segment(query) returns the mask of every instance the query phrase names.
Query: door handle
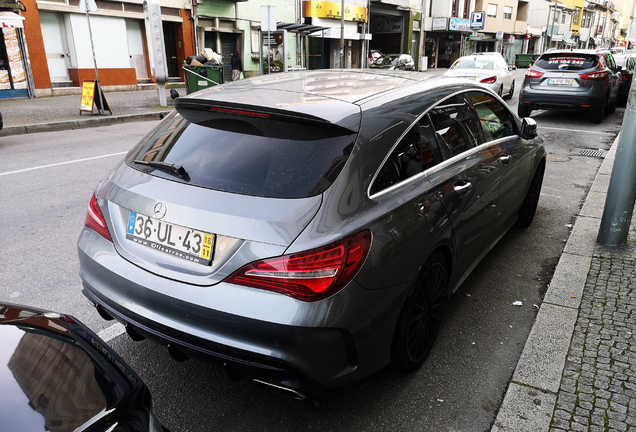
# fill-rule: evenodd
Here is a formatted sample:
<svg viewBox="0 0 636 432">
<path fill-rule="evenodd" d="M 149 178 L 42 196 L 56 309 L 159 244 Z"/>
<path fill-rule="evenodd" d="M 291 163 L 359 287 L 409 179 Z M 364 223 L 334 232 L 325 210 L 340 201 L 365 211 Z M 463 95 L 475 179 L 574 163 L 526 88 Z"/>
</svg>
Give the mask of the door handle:
<svg viewBox="0 0 636 432">
<path fill-rule="evenodd" d="M 502 164 L 506 165 L 512 160 L 512 156 L 506 154 L 502 154 L 499 158 L 499 160 Z"/>
<path fill-rule="evenodd" d="M 458 181 L 453 184 L 454 190 L 458 195 L 458 196 L 463 197 L 472 189 L 472 183 L 469 182 L 464 180 L 459 180 L 461 181 Z"/>
</svg>

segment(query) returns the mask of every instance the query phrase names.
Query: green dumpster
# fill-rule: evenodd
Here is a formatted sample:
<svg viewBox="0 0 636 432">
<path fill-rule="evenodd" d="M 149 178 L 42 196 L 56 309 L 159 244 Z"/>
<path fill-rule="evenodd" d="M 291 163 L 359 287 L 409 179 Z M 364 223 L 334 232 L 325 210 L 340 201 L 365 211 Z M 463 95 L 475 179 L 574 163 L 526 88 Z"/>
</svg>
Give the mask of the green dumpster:
<svg viewBox="0 0 636 432">
<path fill-rule="evenodd" d="M 532 65 L 534 61 L 534 59 L 532 54 L 516 54 L 515 59 L 515 66 L 519 67 L 526 68 Z"/>
<path fill-rule="evenodd" d="M 188 94 L 214 86 L 223 83 L 223 65 L 200 65 L 196 66 L 184 64 L 183 66 L 186 85 L 186 93 Z"/>
</svg>

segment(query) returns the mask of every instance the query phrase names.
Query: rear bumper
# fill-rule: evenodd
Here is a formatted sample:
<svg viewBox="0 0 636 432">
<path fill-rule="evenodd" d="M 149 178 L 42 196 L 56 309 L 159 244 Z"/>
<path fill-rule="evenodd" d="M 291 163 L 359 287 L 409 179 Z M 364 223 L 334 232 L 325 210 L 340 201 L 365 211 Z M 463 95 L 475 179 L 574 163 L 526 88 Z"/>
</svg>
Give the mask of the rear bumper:
<svg viewBox="0 0 636 432">
<path fill-rule="evenodd" d="M 275 293 L 222 283 L 208 287 L 195 286 L 156 276 L 120 257 L 109 242 L 88 229 L 84 229 L 78 243 L 81 277 L 84 283 L 84 295 L 105 314 L 126 325 L 131 336 L 139 335 L 169 348 L 174 357 L 189 357 L 224 366 L 234 376 L 243 376 L 296 391 L 308 395 L 358 379 L 380 369 L 389 363 L 392 337 L 407 287 L 394 287 L 384 290 L 366 290 L 354 281 L 338 294 L 319 302 L 308 303 Z M 370 317 L 369 308 L 375 311 Z"/>
<path fill-rule="evenodd" d="M 519 100 L 519 105 L 532 109 L 553 109 L 585 111 L 592 111 L 601 108 L 605 102 L 605 95 L 596 96 L 586 92 L 567 94 L 556 94 L 525 91 L 525 89 L 520 93 Z"/>
</svg>

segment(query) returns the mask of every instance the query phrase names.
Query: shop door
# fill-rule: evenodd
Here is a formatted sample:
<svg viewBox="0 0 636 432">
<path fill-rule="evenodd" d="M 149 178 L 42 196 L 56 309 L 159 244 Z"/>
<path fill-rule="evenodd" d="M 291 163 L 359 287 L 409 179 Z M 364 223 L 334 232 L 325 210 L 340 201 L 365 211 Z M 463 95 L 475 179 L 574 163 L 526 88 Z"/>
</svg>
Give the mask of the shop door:
<svg viewBox="0 0 636 432">
<path fill-rule="evenodd" d="M 174 24 L 167 22 L 163 22 L 163 27 L 166 56 L 168 75 L 168 77 L 180 77 L 178 60 L 177 56 L 176 39 Z"/>
<path fill-rule="evenodd" d="M 230 68 L 232 53 L 237 50 L 237 46 L 236 37 L 233 33 L 220 33 L 222 54 L 223 66 L 224 78 L 224 82 L 228 82 L 232 80 Z"/>
<path fill-rule="evenodd" d="M 140 24 L 140 21 L 126 20 L 127 39 L 130 59 L 131 67 L 134 67 L 136 71 L 136 76 L 137 80 L 142 80 L 148 78 L 147 66 L 144 51 L 143 41 Z"/>
<path fill-rule="evenodd" d="M 40 20 L 47 60 L 50 78 L 53 83 L 60 82 L 69 82 L 68 68 L 69 54 L 64 21 L 59 14 L 40 12 Z"/>
</svg>

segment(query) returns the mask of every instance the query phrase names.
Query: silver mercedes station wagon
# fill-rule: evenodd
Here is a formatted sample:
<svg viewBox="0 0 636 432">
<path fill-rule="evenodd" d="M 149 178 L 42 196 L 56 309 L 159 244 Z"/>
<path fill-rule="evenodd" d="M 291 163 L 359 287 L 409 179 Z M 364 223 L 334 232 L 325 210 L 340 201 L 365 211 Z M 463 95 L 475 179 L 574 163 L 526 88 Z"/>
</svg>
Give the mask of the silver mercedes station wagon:
<svg viewBox="0 0 636 432">
<path fill-rule="evenodd" d="M 441 322 L 445 301 L 512 225 L 529 226 L 535 215 L 547 158 L 533 119 L 518 119 L 497 95 L 479 84 L 459 79 L 435 79 L 417 72 L 357 70 L 320 70 L 261 76 L 222 85 L 176 99 L 175 110 L 150 132 L 96 188 L 78 244 L 84 293 L 104 318 L 122 321 L 132 339 L 147 338 L 165 346 L 176 359 L 198 358 L 222 365 L 232 377 L 244 376 L 277 391 L 301 398 L 368 375 L 392 363 L 406 372 L 420 366 L 430 351 Z"/>
</svg>

